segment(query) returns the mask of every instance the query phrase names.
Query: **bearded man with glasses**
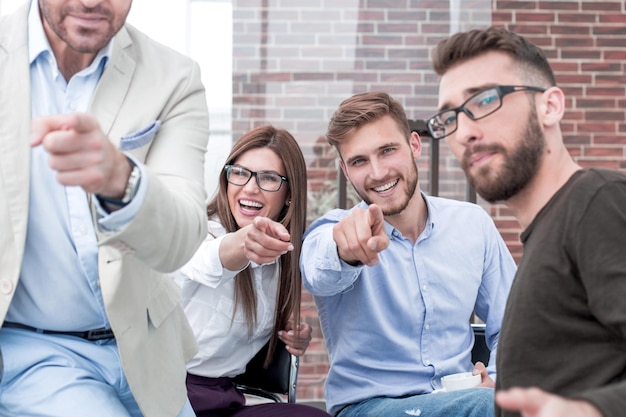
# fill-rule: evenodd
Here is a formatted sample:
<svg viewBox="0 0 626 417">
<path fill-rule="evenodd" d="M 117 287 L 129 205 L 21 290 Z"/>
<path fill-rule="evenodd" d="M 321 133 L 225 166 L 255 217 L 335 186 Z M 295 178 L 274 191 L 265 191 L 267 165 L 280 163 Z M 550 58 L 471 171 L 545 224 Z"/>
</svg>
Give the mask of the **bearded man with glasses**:
<svg viewBox="0 0 626 417">
<path fill-rule="evenodd" d="M 626 209 L 626 174 L 604 169 L 581 169 L 568 152 L 559 126 L 565 110 L 565 100 L 542 49 L 520 36 L 498 27 L 455 34 L 440 42 L 433 53 L 433 67 L 441 78 L 439 90 L 439 112 L 426 122 L 433 139 L 445 139 L 478 193 L 490 202 L 503 202 L 514 213 L 524 230 L 520 236 L 525 250 L 507 303 L 498 346 L 496 391 L 496 417 L 553 417 L 622 417 L 626 408 L 626 362 L 626 307 L 621 297 L 626 291 Z"/>
</svg>

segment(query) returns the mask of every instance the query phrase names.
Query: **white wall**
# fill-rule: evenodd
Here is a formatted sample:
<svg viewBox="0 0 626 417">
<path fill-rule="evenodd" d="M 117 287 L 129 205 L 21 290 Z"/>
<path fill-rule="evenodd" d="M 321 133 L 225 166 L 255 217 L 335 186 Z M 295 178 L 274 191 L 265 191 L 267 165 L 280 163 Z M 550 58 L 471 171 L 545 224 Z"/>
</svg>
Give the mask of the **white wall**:
<svg viewBox="0 0 626 417">
<path fill-rule="evenodd" d="M 8 14 L 12 12 L 21 5 L 25 3 L 25 0 L 0 0 L 0 15 Z"/>
</svg>

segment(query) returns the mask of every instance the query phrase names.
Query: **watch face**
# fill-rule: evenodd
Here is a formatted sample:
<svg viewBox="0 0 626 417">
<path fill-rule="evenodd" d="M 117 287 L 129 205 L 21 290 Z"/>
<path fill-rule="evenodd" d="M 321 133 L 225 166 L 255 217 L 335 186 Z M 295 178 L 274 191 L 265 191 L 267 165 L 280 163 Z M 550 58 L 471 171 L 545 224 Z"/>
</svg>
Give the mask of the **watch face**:
<svg viewBox="0 0 626 417">
<path fill-rule="evenodd" d="M 137 191 L 141 176 L 141 172 L 138 166 L 132 163 L 133 168 L 129 177 L 125 191 L 124 195 L 121 201 L 125 204 L 129 203 L 135 195 Z"/>
</svg>

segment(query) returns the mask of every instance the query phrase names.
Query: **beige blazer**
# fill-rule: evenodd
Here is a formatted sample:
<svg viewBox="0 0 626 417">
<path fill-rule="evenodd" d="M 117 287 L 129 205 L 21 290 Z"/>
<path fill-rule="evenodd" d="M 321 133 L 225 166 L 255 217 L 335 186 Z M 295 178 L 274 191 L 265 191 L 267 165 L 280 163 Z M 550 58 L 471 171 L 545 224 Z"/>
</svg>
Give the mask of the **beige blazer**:
<svg viewBox="0 0 626 417">
<path fill-rule="evenodd" d="M 147 166 L 148 187 L 145 202 L 134 220 L 118 232 L 98 230 L 100 283 L 108 316 L 117 340 L 122 362 L 130 387 L 145 416 L 177 416 L 186 400 L 185 379 L 185 364 L 197 350 L 196 342 L 179 303 L 179 291 L 164 273 L 176 270 L 191 257 L 206 235 L 205 193 L 203 183 L 204 155 L 208 138 L 208 114 L 204 89 L 201 83 L 198 65 L 187 58 L 152 41 L 128 24 L 116 37 L 111 58 L 94 95 L 90 108 L 111 140 L 119 145 L 121 138 L 139 131 L 158 119 L 162 125 L 152 140 L 127 138 L 122 147 Z M 24 250 L 29 202 L 30 147 L 29 132 L 31 113 L 26 23 L 28 4 L 13 15 L 0 18 L 0 323 L 4 320 L 18 282 Z"/>
</svg>

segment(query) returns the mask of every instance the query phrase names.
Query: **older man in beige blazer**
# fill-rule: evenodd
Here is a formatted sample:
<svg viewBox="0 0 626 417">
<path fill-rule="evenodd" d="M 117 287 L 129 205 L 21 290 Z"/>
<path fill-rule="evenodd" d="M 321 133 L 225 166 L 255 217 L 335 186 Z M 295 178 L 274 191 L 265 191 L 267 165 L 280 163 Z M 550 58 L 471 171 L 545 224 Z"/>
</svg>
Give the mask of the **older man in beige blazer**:
<svg viewBox="0 0 626 417">
<path fill-rule="evenodd" d="M 132 0 L 33 0 L 14 14 L 0 19 L 0 324 L 0 416 L 27 415 L 72 416 L 182 416 L 189 411 L 185 388 L 185 363 L 198 349 L 178 301 L 179 294 L 164 273 L 178 269 L 192 256 L 206 234 L 203 177 L 204 155 L 208 138 L 208 110 L 197 64 L 149 39 L 125 22 Z"/>
</svg>

